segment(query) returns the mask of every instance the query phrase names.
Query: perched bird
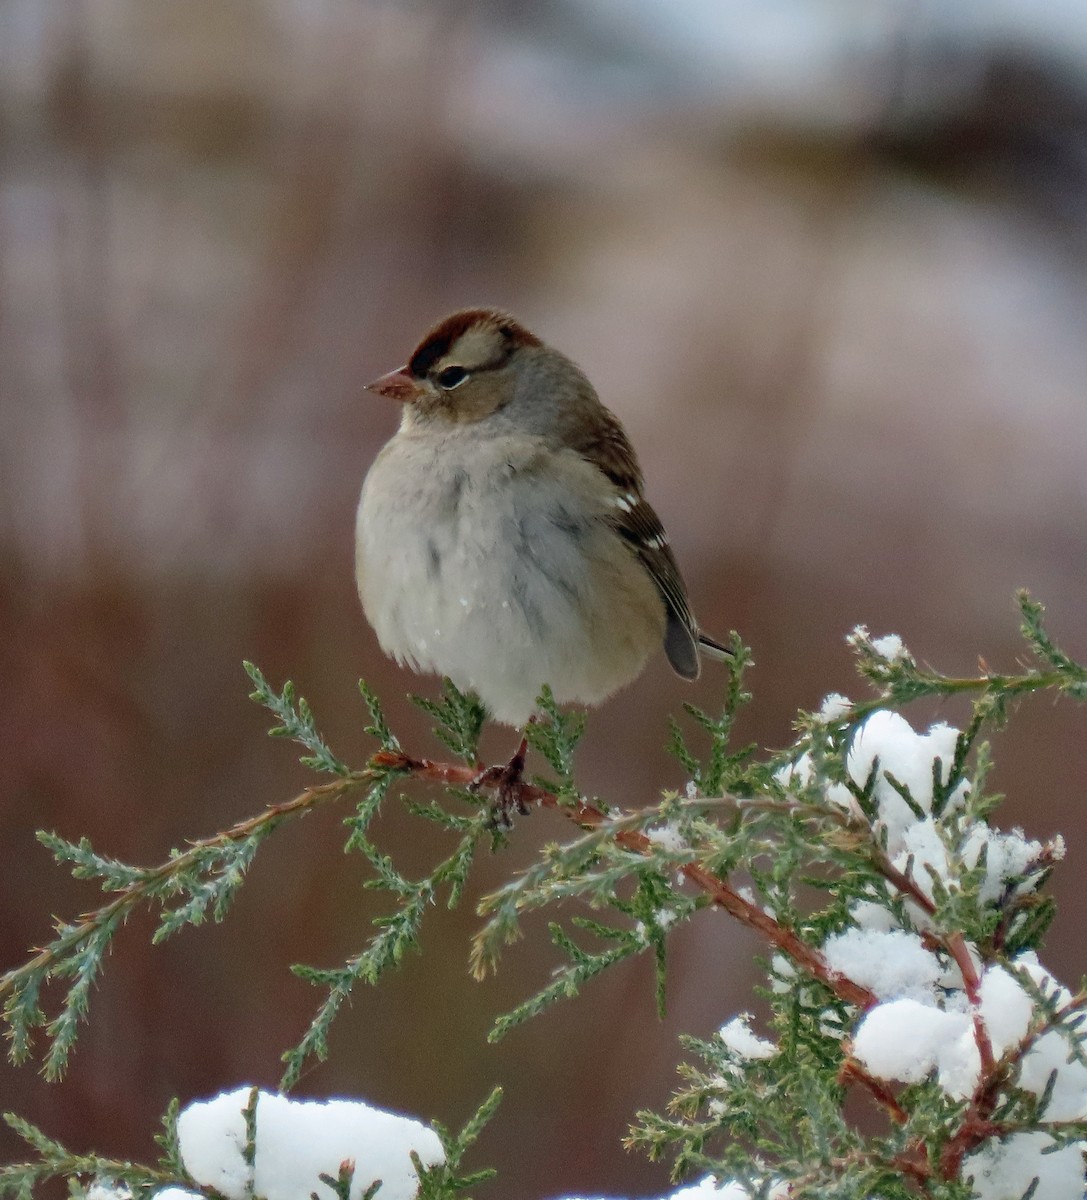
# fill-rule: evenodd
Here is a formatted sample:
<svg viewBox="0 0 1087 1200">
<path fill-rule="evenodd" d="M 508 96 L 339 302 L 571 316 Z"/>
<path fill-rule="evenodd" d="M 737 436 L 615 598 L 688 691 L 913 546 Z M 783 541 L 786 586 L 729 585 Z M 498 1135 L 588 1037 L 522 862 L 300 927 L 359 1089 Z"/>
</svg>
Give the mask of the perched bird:
<svg viewBox="0 0 1087 1200">
<path fill-rule="evenodd" d="M 357 581 L 362 604 L 384 651 L 415 670 L 446 675 L 462 690 L 473 689 L 497 720 L 521 728 L 531 719 L 544 684 L 550 685 L 556 701 L 595 705 L 638 676 L 655 646 L 662 644 L 673 669 L 686 680 L 700 675 L 700 651 L 726 658 L 729 651 L 701 632 L 691 612 L 684 584 L 661 522 L 644 497 L 642 472 L 623 428 L 576 365 L 505 313 L 484 307 L 455 312 L 428 331 L 405 365 L 368 385 L 368 390 L 402 403 L 400 429 L 379 453 L 364 482 L 356 519 Z"/>
</svg>

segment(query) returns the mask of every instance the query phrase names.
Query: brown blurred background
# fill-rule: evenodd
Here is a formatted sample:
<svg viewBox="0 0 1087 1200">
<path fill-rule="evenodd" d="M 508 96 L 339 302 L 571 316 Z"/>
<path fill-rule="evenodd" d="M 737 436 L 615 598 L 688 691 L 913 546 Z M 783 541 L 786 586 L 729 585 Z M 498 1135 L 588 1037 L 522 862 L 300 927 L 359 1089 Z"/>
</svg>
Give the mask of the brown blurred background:
<svg viewBox="0 0 1087 1200">
<path fill-rule="evenodd" d="M 65 878 L 32 837 L 43 826 L 139 864 L 292 795 L 307 778 L 246 697 L 243 657 L 299 684 L 335 748 L 356 765 L 367 755 L 356 678 L 376 684 L 409 748 L 434 751 L 405 690 L 435 691 L 385 662 L 359 612 L 352 579 L 352 521 L 360 478 L 397 418 L 360 385 L 402 361 L 428 323 L 463 303 L 503 304 L 580 362 L 629 427 L 706 628 L 741 631 L 758 660 L 742 737 L 781 746 L 793 713 L 834 689 L 858 692 L 842 637 L 856 622 L 902 634 L 918 656 L 950 672 L 1012 668 L 1020 652 L 1012 590 L 1025 584 L 1049 605 L 1052 632 L 1075 654 L 1087 657 L 1087 15 L 1069 0 L 902 5 L 868 0 L 379 3 L 374 0 L 4 0 L 0 7 L 0 669 L 5 687 L 0 898 L 3 967 L 99 896 Z M 471 912 L 431 914 L 424 950 L 377 992 L 360 991 L 334 1027 L 331 1061 L 305 1077 L 299 1095 L 348 1094 L 457 1125 L 498 1080 L 508 1093 L 474 1160 L 502 1169 L 487 1196 L 659 1195 L 667 1172 L 621 1150 L 620 1137 L 639 1106 L 661 1106 L 674 1086 L 679 1031 L 706 1034 L 753 999 L 755 942 L 710 913 L 676 937 L 668 1020 L 655 1020 L 649 967 L 634 963 L 491 1048 L 483 1040 L 492 1017 L 546 982 L 554 958 L 538 923 L 495 981 L 475 985 L 465 971 Z M 378 904 L 331 811 L 278 834 L 261 854 L 230 920 L 150 949 L 148 919 L 119 936 L 66 1082 L 50 1087 L 29 1068 L 0 1070 L 1 1101 L 76 1148 L 149 1158 L 154 1121 L 172 1094 L 187 1101 L 248 1080 L 271 1086 L 320 997 L 287 972 L 292 961 L 334 966 L 362 944 Z M 1069 838 L 1049 965 L 1070 980 L 1084 970 L 1083 783 L 1087 770 L 1083 710 L 1029 701 L 995 747 L 1005 823 Z M 724 677 L 712 668 L 688 688 L 661 661 L 592 719 L 579 770 L 584 788 L 635 806 L 681 778 L 664 752 L 665 716 L 687 699 L 715 705 Z M 476 897 L 565 831 L 554 816 L 521 821 L 508 854 L 480 865 Z M 390 807 L 383 832 L 417 874 L 440 853 Z M 509 732 L 491 731 L 490 753 L 509 754 Z M 953 706 L 914 717 L 963 719 Z M 21 1154 L 5 1131 L 0 1160 Z"/>
</svg>

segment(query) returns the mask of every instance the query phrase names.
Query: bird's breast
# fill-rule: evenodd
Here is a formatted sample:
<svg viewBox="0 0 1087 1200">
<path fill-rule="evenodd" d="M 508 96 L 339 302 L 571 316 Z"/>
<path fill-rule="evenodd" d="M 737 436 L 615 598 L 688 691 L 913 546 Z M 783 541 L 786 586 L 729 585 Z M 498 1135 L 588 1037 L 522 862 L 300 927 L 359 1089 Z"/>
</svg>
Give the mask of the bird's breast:
<svg viewBox="0 0 1087 1200">
<path fill-rule="evenodd" d="M 542 447 L 515 442 L 473 447 L 470 461 L 454 439 L 447 439 L 440 458 L 394 439 L 374 463 L 363 489 L 357 523 L 358 586 L 364 609 L 385 651 L 417 669 L 449 675 L 459 686 L 474 688 L 498 715 L 531 705 L 545 682 L 563 699 L 597 700 L 635 675 L 663 631 L 663 607 L 645 570 L 605 520 L 606 506 L 590 485 L 597 480 L 580 474 L 577 462 L 565 480 Z"/>
</svg>

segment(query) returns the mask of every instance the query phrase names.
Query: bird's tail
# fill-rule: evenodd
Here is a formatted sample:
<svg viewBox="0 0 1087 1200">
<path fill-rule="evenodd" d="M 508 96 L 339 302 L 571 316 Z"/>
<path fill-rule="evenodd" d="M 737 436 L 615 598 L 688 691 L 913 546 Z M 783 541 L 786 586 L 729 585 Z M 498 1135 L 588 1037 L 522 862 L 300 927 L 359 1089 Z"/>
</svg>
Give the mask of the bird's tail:
<svg viewBox="0 0 1087 1200">
<path fill-rule="evenodd" d="M 727 647 L 701 631 L 697 631 L 697 638 L 699 647 L 708 657 L 727 662 L 734 658 L 733 652 Z"/>
</svg>

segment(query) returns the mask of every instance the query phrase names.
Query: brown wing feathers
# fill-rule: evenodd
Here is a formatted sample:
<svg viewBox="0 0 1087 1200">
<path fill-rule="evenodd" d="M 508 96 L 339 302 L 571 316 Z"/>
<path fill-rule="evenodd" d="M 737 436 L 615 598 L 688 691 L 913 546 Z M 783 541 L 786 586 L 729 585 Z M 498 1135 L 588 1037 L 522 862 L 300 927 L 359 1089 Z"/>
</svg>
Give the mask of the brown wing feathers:
<svg viewBox="0 0 1087 1200">
<path fill-rule="evenodd" d="M 663 647 L 673 668 L 684 679 L 695 679 L 699 676 L 698 632 L 690 609 L 684 584 L 659 517 L 644 498 L 642 474 L 632 447 L 617 420 L 604 408 L 604 418 L 587 439 L 574 447 L 602 471 L 618 488 L 612 524 L 633 548 L 648 571 L 665 603 L 667 622 Z"/>
</svg>

